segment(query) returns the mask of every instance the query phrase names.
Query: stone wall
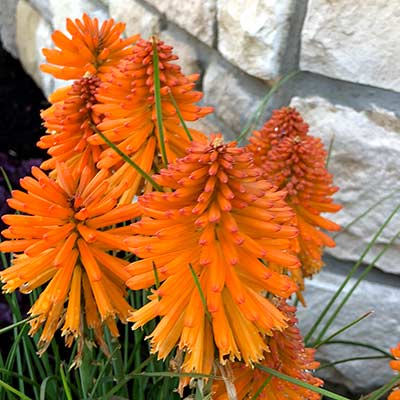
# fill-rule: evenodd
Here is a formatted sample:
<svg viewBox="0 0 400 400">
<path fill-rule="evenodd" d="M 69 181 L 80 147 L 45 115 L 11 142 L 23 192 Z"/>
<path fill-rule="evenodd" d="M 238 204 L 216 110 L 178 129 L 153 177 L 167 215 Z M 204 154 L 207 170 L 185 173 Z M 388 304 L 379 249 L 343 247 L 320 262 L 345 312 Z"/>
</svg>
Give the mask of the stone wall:
<svg viewBox="0 0 400 400">
<path fill-rule="evenodd" d="M 221 131 L 230 139 L 237 135 L 273 84 L 292 71 L 301 71 L 278 91 L 265 111 L 264 119 L 270 115 L 271 109 L 290 104 L 296 107 L 310 125 L 312 133 L 322 138 L 327 146 L 332 145 L 329 167 L 341 189 L 335 199 L 345 207 L 334 219 L 345 226 L 381 199 L 387 198 L 358 222 L 341 232 L 337 239 L 338 246 L 328 252 L 340 260 L 357 260 L 371 239 L 400 201 L 399 187 L 400 161 L 400 13 L 397 0 L 366 0 L 362 2 L 342 0 L 118 0 L 3 0 L 0 10 L 0 33 L 3 44 L 23 65 L 47 95 L 61 84 L 41 73 L 37 66 L 42 62 L 41 47 L 51 47 L 51 32 L 55 29 L 65 29 L 65 17 L 80 17 L 83 11 L 101 20 L 110 17 L 127 23 L 127 34 L 141 33 L 144 38 L 156 33 L 165 41 L 174 46 L 186 73 L 201 72 L 205 104 L 216 106 L 215 114 L 197 124 L 207 132 Z M 352 304 L 352 313 L 359 316 L 371 306 L 380 312 L 358 338 L 387 348 L 400 339 L 399 315 L 394 286 L 400 287 L 400 243 L 397 239 L 376 263 L 378 270 L 360 289 Z M 384 361 L 373 365 L 374 370 L 379 365 L 380 373 L 371 380 L 369 368 L 338 369 L 331 379 L 351 381 L 349 387 L 366 389 L 389 378 L 390 372 Z M 341 276 L 331 264 L 325 273 L 309 284 L 309 304 L 319 304 L 333 288 L 327 280 L 340 282 Z M 391 241 L 400 228 L 400 217 L 396 215 L 364 259 L 370 263 Z M 336 356 L 326 351 L 327 359 L 332 360 Z M 338 321 L 337 329 L 345 322 Z M 385 296 L 391 292 L 390 302 Z"/>
</svg>

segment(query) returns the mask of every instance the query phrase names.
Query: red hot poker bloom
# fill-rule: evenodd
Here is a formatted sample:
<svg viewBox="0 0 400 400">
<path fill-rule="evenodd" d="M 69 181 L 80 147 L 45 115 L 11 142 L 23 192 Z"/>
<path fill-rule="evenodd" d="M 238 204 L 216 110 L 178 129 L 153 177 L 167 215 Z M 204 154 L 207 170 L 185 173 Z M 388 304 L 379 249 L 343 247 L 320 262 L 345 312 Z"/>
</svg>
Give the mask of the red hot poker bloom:
<svg viewBox="0 0 400 400">
<path fill-rule="evenodd" d="M 285 192 L 274 190 L 270 184 L 260 178 L 261 171 L 253 165 L 252 154 L 232 143 L 224 144 L 221 135 L 216 135 L 205 144 L 193 141 L 187 155 L 165 169 L 155 178 L 158 184 L 173 190 L 172 192 L 154 192 L 139 197 L 139 204 L 144 218 L 133 226 L 139 235 L 125 241 L 142 260 L 133 263 L 126 269 L 133 275 L 126 283 L 132 289 L 148 288 L 155 283 L 154 266 L 162 285 L 150 297 L 151 301 L 133 314 L 130 320 L 134 322 L 134 330 L 160 315 L 161 321 L 151 335 L 152 350 L 164 359 L 179 342 L 179 349 L 187 350 L 183 370 L 210 373 L 214 357 L 214 342 L 218 349 L 220 361 L 241 359 L 247 364 L 260 360 L 268 347 L 263 340 L 263 336 L 286 327 L 286 318 L 264 295 L 266 291 L 286 298 L 297 289 L 290 278 L 273 271 L 263 263 L 274 262 L 289 268 L 298 268 L 298 259 L 288 251 L 297 232 L 290 224 L 293 214 L 284 201 Z M 190 263 L 204 295 L 209 318 L 203 309 L 201 296 L 191 272 Z"/>
<path fill-rule="evenodd" d="M 272 117 L 259 132 L 255 131 L 250 139 L 249 148 L 254 154 L 256 164 L 264 169 L 264 178 L 288 192 L 287 201 L 296 214 L 296 221 L 299 231 L 298 242 L 300 259 L 302 263 L 301 275 L 308 277 L 319 271 L 323 264 L 321 257 L 323 246 L 335 247 L 334 241 L 321 230 L 334 231 L 341 229 L 338 225 L 319 214 L 327 212 L 336 212 L 341 209 L 340 205 L 334 204 L 331 196 L 339 189 L 332 184 L 332 177 L 325 168 L 327 154 L 320 139 L 308 135 L 308 126 L 295 109 L 286 107 L 274 112 Z M 302 285 L 302 276 L 296 273 L 298 282 Z"/>
<path fill-rule="evenodd" d="M 49 98 L 53 105 L 41 113 L 45 125 L 47 129 L 47 135 L 43 136 L 38 143 L 38 147 L 49 150 L 47 151 L 52 157 L 42 163 L 41 168 L 54 170 L 58 162 L 65 162 L 69 169 L 71 169 L 74 175 L 81 176 L 83 169 L 87 166 L 91 166 L 95 170 L 95 163 L 99 160 L 101 151 L 105 149 L 105 145 L 92 145 L 87 141 L 94 133 L 90 124 L 101 120 L 93 111 L 93 106 L 96 102 L 95 93 L 100 81 L 99 77 L 87 75 L 76 81 L 70 86 L 62 88 L 53 93 Z"/>
<path fill-rule="evenodd" d="M 390 366 L 394 371 L 399 372 L 400 372 L 400 342 L 396 347 L 391 349 L 392 354 L 395 359 L 390 361 Z M 400 400 L 400 386 L 396 386 L 390 394 L 388 398 L 388 400 Z"/>
<path fill-rule="evenodd" d="M 323 381 L 313 376 L 309 371 L 317 368 L 320 364 L 314 360 L 315 349 L 305 348 L 303 340 L 297 327 L 297 320 L 295 316 L 295 308 L 281 302 L 278 308 L 283 311 L 288 318 L 288 327 L 284 330 L 280 332 L 274 332 L 271 337 L 266 338 L 270 352 L 265 354 L 265 359 L 261 362 L 261 366 L 270 368 L 314 386 L 318 387 L 322 385 Z M 238 399 L 253 399 L 266 380 L 270 377 L 270 380 L 268 384 L 259 395 L 257 399 L 274 400 L 317 400 L 321 398 L 319 394 L 271 375 L 264 371 L 257 368 L 252 368 L 241 363 L 237 362 L 231 365 L 231 379 L 236 389 Z M 215 395 L 215 400 L 223 400 L 228 399 L 225 386 L 222 381 L 215 381 L 214 387 Z"/>
<path fill-rule="evenodd" d="M 74 23 L 71 19 L 67 19 L 67 30 L 71 37 L 70 39 L 60 31 L 55 31 L 52 36 L 54 42 L 58 49 L 42 49 L 48 63 L 41 66 L 41 70 L 51 74 L 56 78 L 68 80 L 73 79 L 79 79 L 88 73 L 92 75 L 100 75 L 108 70 L 111 66 L 115 65 L 123 58 L 131 52 L 131 45 L 139 38 L 138 34 L 125 39 L 120 38 L 125 28 L 125 23 L 114 23 L 113 19 L 106 20 L 100 27 L 97 18 L 91 19 L 88 15 L 83 14 L 82 20 L 76 19 Z"/>
<path fill-rule="evenodd" d="M 94 107 L 95 111 L 105 116 L 103 121 L 97 126 L 107 138 L 117 145 L 123 152 L 131 157 L 146 172 L 150 174 L 153 168 L 157 171 L 161 168 L 159 156 L 161 152 L 161 142 L 157 124 L 154 91 L 153 42 L 140 39 L 133 48 L 132 54 L 126 58 L 104 78 L 105 82 L 101 84 L 96 97 L 100 103 Z M 172 162 L 178 157 L 182 157 L 189 144 L 189 139 L 181 123 L 170 95 L 174 97 L 182 117 L 186 121 L 194 121 L 213 111 L 211 107 L 200 107 L 194 104 L 202 98 L 202 93 L 193 90 L 199 75 L 185 76 L 178 65 L 173 62 L 179 58 L 172 53 L 172 47 L 165 44 L 161 41 L 156 41 L 159 62 L 163 129 L 165 150 L 168 161 Z M 140 184 L 141 178 L 134 170 L 121 160 L 120 156 L 112 149 L 103 151 L 98 168 L 122 168 L 112 177 L 116 183 L 120 178 L 133 182 L 125 198 L 125 202 L 130 202 L 133 196 L 140 192 Z M 190 128 L 191 137 L 199 141 L 204 135 Z M 94 144 L 103 144 L 101 137 L 90 137 L 90 142 Z"/>
<path fill-rule="evenodd" d="M 103 345 L 101 324 L 106 324 L 114 336 L 118 335 L 115 318 L 125 321 L 131 308 L 125 299 L 125 281 L 131 276 L 123 269 L 128 263 L 108 253 L 109 250 L 129 250 L 123 240 L 133 233 L 130 228 L 116 228 L 114 224 L 132 219 L 138 215 L 138 205 L 115 206 L 125 187 L 111 187 L 107 181 L 107 171 L 102 171 L 94 176 L 90 168 L 84 168 L 81 178 L 74 177 L 64 164 L 57 164 L 57 181 L 50 178 L 41 170 L 35 166 L 32 170 L 33 177 L 26 177 L 21 180 L 21 185 L 27 192 L 16 190 L 8 201 L 10 207 L 26 214 L 16 215 L 6 215 L 1 218 L 10 227 L 2 232 L 3 236 L 8 239 L 0 244 L 0 251 L 17 253 L 12 266 L 0 273 L 4 292 L 11 292 L 18 288 L 24 293 L 29 293 L 34 289 L 48 283 L 46 287 L 30 310 L 30 314 L 37 317 L 31 321 L 31 334 L 37 333 L 40 326 L 44 327 L 39 343 L 41 353 L 46 349 L 63 319 L 62 335 L 66 337 L 66 345 L 71 345 L 74 339 L 79 339 L 83 343 L 84 316 L 88 327 L 94 329 L 98 342 Z"/>
</svg>

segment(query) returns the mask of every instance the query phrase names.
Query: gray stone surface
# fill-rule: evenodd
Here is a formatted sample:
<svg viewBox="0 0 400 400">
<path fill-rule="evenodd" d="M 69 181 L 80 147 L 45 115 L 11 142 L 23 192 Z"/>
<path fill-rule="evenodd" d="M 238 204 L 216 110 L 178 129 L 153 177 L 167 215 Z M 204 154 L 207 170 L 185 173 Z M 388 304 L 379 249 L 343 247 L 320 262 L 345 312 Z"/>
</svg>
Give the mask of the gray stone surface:
<svg viewBox="0 0 400 400">
<path fill-rule="evenodd" d="M 295 1 L 291 0 L 282 0 L 278 2 L 269 0 L 247 0 L 243 1 L 229 0 L 218 0 L 218 49 L 225 58 L 249 74 L 265 80 L 273 80 L 278 77 L 284 51 L 285 51 L 291 13 L 294 11 Z"/>
<path fill-rule="evenodd" d="M 302 34 L 302 45 L 300 63 L 301 69 L 341 79 L 385 88 L 400 91 L 400 42 L 398 38 L 399 34 L 400 16 L 399 2 L 395 0 L 366 0 L 362 2 L 343 0 L 309 0 L 308 5 L 308 10 Z"/>
<path fill-rule="evenodd" d="M 108 12 L 105 6 L 97 0 L 73 0 L 75 1 L 67 0 L 49 0 L 49 7 L 53 16 L 52 23 L 54 29 L 58 29 L 65 32 L 66 22 L 67 18 L 75 19 L 76 18 L 81 18 L 83 13 L 87 13 L 92 17 L 97 17 L 101 22 L 108 18 Z"/>
<path fill-rule="evenodd" d="M 153 6 L 162 13 L 165 13 L 167 19 L 176 24 L 203 42 L 210 46 L 213 45 L 215 38 L 216 4 L 216 0 L 193 0 L 189 1 L 175 0 L 146 0 L 147 3 Z"/>
<path fill-rule="evenodd" d="M 267 86 L 248 76 L 241 71 L 222 61 L 217 57 L 213 57 L 205 73 L 203 81 L 203 88 L 205 95 L 205 104 L 215 107 L 215 114 L 230 130 L 230 132 L 224 132 L 224 137 L 232 139 L 237 136 L 257 107 L 262 98 L 268 90 Z"/>
<path fill-rule="evenodd" d="M 51 9 L 50 2 L 50 0 L 29 0 L 30 5 L 48 22 L 51 24 L 52 23 L 53 13 Z"/>
<path fill-rule="evenodd" d="M 126 23 L 126 34 L 129 35 L 140 33 L 143 38 L 148 39 L 151 35 L 160 33 L 160 17 L 158 14 L 154 13 L 135 0 L 109 0 L 109 11 L 110 17 L 114 18 L 115 21 Z"/>
<path fill-rule="evenodd" d="M 335 184 L 341 188 L 335 196 L 336 201 L 344 205 L 343 210 L 330 217 L 338 223 L 345 226 L 378 201 L 399 187 L 400 155 L 400 120 L 391 112 L 377 108 L 373 111 L 356 111 L 349 107 L 333 104 L 319 97 L 295 98 L 290 103 L 300 111 L 306 122 L 310 124 L 310 133 L 323 139 L 326 145 L 334 138 L 329 169 L 334 175 Z M 331 254 L 339 258 L 354 260 L 358 259 L 371 239 L 400 201 L 400 190 L 397 195 L 385 201 L 356 223 L 338 236 L 336 248 L 327 250 Z M 400 243 L 398 239 L 376 264 L 383 271 L 400 274 Z M 364 259 L 370 263 L 375 257 L 400 229 L 399 212 L 382 234 L 374 247 Z"/>
<path fill-rule="evenodd" d="M 372 310 L 373 314 L 334 339 L 361 342 L 376 346 L 388 352 L 390 348 L 396 345 L 400 337 L 399 311 L 400 277 L 391 277 L 378 271 L 372 271 L 366 280 L 362 281 L 327 333 L 326 337 Z M 318 371 L 318 375 L 327 380 L 347 386 L 353 393 L 365 393 L 388 382 L 394 375 L 388 364 L 388 358 L 378 360 L 367 360 L 347 362 Z M 326 267 L 313 280 L 306 282 L 306 289 L 305 296 L 307 303 L 307 308 L 299 307 L 298 316 L 302 333 L 306 334 L 321 312 L 345 278 L 350 266 L 329 258 Z M 319 347 L 316 357 L 322 365 L 347 358 L 377 355 L 373 350 L 353 346 L 333 344 Z M 346 287 L 340 299 L 348 293 L 356 279 L 352 278 Z"/>
<path fill-rule="evenodd" d="M 16 46 L 16 41 L 15 37 L 16 33 L 16 11 L 18 0 L 1 0 L 0 13 L 0 38 L 3 48 L 9 52 L 13 57 L 18 58 L 18 54 Z"/>
<path fill-rule="evenodd" d="M 45 59 L 41 51 L 43 47 L 52 47 L 52 39 L 51 41 L 52 28 L 44 18 L 29 4 L 24 0 L 19 0 L 16 15 L 16 39 L 18 55 L 22 65 L 25 70 L 35 81 L 38 86 L 48 95 L 55 89 L 55 79 L 49 75 L 42 73 L 39 69 L 40 64 L 44 63 Z"/>
</svg>

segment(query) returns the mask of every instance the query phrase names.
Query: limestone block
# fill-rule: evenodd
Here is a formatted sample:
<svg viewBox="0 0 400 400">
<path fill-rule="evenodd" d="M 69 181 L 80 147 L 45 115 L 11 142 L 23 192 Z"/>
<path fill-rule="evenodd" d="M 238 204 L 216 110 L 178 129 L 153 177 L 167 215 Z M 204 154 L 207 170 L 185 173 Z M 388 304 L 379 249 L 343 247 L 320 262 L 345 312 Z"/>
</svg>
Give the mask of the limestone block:
<svg viewBox="0 0 400 400">
<path fill-rule="evenodd" d="M 319 96 L 310 98 L 292 98 L 291 106 L 296 107 L 310 127 L 311 134 L 322 138 L 328 148 L 330 141 L 334 138 L 333 147 L 329 164 L 329 171 L 334 174 L 335 183 L 341 190 L 335 195 L 336 201 L 344 206 L 340 213 L 328 216 L 343 226 L 352 221 L 364 211 L 399 187 L 400 155 L 400 120 L 391 112 L 381 109 L 358 111 L 348 107 L 332 104 Z M 338 258 L 353 260 L 358 259 L 375 233 L 381 227 L 385 220 L 400 202 L 400 189 L 396 195 L 386 200 L 355 224 L 338 235 L 336 248 L 326 250 Z M 400 243 L 398 239 L 377 263 L 378 267 L 387 272 L 400 274 Z M 364 260 L 370 263 L 400 229 L 399 212 L 381 235 L 372 250 Z"/>
<path fill-rule="evenodd" d="M 146 1 L 162 13 L 164 13 L 169 21 L 173 22 L 203 42 L 212 47 L 215 38 L 214 27 L 216 16 L 216 0 L 193 0 L 189 1 L 175 0 L 165 0 L 161 1 L 157 0 L 148 0 Z"/>
<path fill-rule="evenodd" d="M 18 58 L 18 54 L 16 46 L 16 14 L 17 2 L 14 0 L 2 0 L 0 10 L 0 40 L 3 48 L 13 56 L 13 57 Z"/>
<path fill-rule="evenodd" d="M 16 39 L 18 54 L 21 63 L 26 72 L 33 78 L 36 83 L 43 91 L 47 96 L 55 89 L 55 79 L 47 74 L 43 74 L 39 69 L 40 64 L 44 63 L 45 59 L 40 50 L 44 47 L 52 47 L 52 42 L 51 37 L 52 29 L 43 17 L 24 0 L 18 2 L 16 13 Z"/>
<path fill-rule="evenodd" d="M 215 115 L 231 130 L 228 132 L 223 132 L 226 138 L 234 139 L 241 131 L 250 117 L 257 107 L 260 100 L 267 90 L 260 85 L 259 81 L 255 82 L 241 71 L 236 69 L 224 62 L 221 62 L 217 59 L 213 59 L 205 73 L 203 81 L 204 99 L 205 104 L 211 106 L 215 107 Z"/>
<path fill-rule="evenodd" d="M 242 1 L 232 0 L 218 0 L 218 48 L 225 58 L 249 74 L 265 80 L 272 80 L 278 77 L 280 65 L 285 48 L 289 30 L 290 23 L 289 19 L 294 9 L 295 1 L 291 0 L 282 0 L 278 2 L 271 0 L 246 0 Z"/>
<path fill-rule="evenodd" d="M 357 2 L 345 0 L 310 0 L 302 34 L 302 41 L 300 63 L 301 69 L 344 80 L 400 91 L 400 42 L 398 38 L 399 34 L 400 16 L 399 4 L 397 0 L 366 0 L 362 2 Z"/>
<path fill-rule="evenodd" d="M 110 17 L 114 18 L 115 21 L 126 23 L 126 34 L 130 36 L 139 33 L 144 39 L 148 39 L 151 35 L 159 33 L 160 29 L 160 16 L 152 12 L 135 0 L 109 0 L 109 9 Z"/>
<path fill-rule="evenodd" d="M 49 7 L 53 16 L 52 21 L 53 28 L 65 32 L 66 28 L 66 18 L 71 18 L 69 19 L 81 18 L 83 13 L 86 13 L 92 17 L 97 17 L 101 23 L 108 18 L 108 13 L 104 5 L 95 0 L 88 1 L 86 0 L 49 0 Z"/>
<path fill-rule="evenodd" d="M 400 278 L 394 278 L 374 270 L 370 280 L 364 281 L 360 284 L 327 333 L 325 338 L 368 312 L 373 311 L 373 314 L 334 339 L 361 342 L 376 346 L 386 351 L 397 344 L 400 334 L 399 315 L 398 311 L 400 291 Z M 346 385 L 353 393 L 366 393 L 377 387 L 387 383 L 394 375 L 388 364 L 388 358 L 379 360 L 365 360 L 348 362 L 320 370 L 316 373 L 323 378 L 332 382 Z M 297 314 L 302 332 L 306 334 L 321 312 L 345 278 L 345 276 L 337 273 L 340 264 L 328 259 L 327 266 L 316 277 L 306 283 L 305 297 L 307 302 L 307 308 L 299 307 Z M 369 356 L 381 354 L 365 348 L 345 345 L 332 344 L 319 347 L 315 357 L 320 361 L 321 365 L 348 358 Z M 352 278 L 342 295 L 345 296 L 356 280 Z"/>
</svg>

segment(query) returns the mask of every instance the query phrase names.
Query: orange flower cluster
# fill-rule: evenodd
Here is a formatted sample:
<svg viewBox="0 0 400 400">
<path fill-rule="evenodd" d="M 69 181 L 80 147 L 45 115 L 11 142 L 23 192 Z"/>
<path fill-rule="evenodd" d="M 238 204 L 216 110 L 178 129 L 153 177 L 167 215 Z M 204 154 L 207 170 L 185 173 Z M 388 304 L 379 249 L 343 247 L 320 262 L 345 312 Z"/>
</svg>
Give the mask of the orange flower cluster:
<svg viewBox="0 0 400 400">
<path fill-rule="evenodd" d="M 117 201 L 125 187 L 111 187 L 107 179 L 108 172 L 104 171 L 98 172 L 94 177 L 91 168 L 84 168 L 81 177 L 75 178 L 64 164 L 57 164 L 57 179 L 53 180 L 37 167 L 32 168 L 33 177 L 26 177 L 21 180 L 21 185 L 27 192 L 16 190 L 8 201 L 9 207 L 29 215 L 6 215 L 1 219 L 11 227 L 2 232 L 3 236 L 8 239 L 0 244 L 0 251 L 19 253 L 15 258 L 12 266 L 0 273 L 1 280 L 4 284 L 3 290 L 10 292 L 18 288 L 25 294 L 49 282 L 31 309 L 30 314 L 38 317 L 31 321 L 31 334 L 35 334 L 44 323 L 44 328 L 39 341 L 40 353 L 45 351 L 61 322 L 65 319 L 61 334 L 66 337 L 66 344 L 71 346 L 73 339 L 79 338 L 83 341 L 83 318 L 85 318 L 87 326 L 94 329 L 98 342 L 103 343 L 101 326 L 104 322 L 114 336 L 118 335 L 115 320 L 115 316 L 126 322 L 131 307 L 125 300 L 125 281 L 130 277 L 123 268 L 129 263 L 108 253 L 109 250 L 128 250 L 124 240 L 133 233 L 130 227 L 115 228 L 115 224 L 138 217 L 138 209 L 136 204 L 116 208 Z M 82 292 L 85 306 L 81 310 Z"/>
<path fill-rule="evenodd" d="M 320 140 L 308 135 L 308 126 L 297 111 L 292 108 L 285 107 L 273 112 L 272 118 L 266 122 L 262 129 L 253 133 L 248 147 L 254 154 L 256 164 L 264 169 L 264 178 L 281 189 L 285 189 L 288 193 L 286 200 L 297 216 L 295 218 L 299 233 L 297 246 L 302 266 L 301 270 L 293 274 L 302 291 L 303 287 L 303 277 L 309 277 L 318 272 L 323 265 L 322 252 L 324 246 L 335 247 L 335 242 L 321 230 L 336 231 L 340 229 L 337 224 L 321 216 L 321 213 L 339 211 L 341 206 L 333 203 L 331 196 L 339 189 L 332 185 L 332 177 L 325 168 L 327 154 Z"/>
<path fill-rule="evenodd" d="M 60 49 L 44 49 L 43 53 L 50 64 L 41 65 L 41 69 L 61 79 L 76 79 L 72 85 L 57 90 L 49 99 L 53 105 L 41 114 L 47 129 L 47 135 L 42 137 L 38 143 L 39 148 L 47 149 L 51 159 L 44 162 L 41 168 L 54 170 L 56 163 L 60 161 L 65 162 L 75 175 L 80 175 L 85 166 L 93 166 L 98 162 L 101 151 L 105 149 L 104 142 L 94 145 L 88 141 L 94 134 L 92 125 L 101 122 L 102 116 L 95 113 L 93 107 L 97 101 L 95 95 L 105 73 L 125 57 L 132 52 L 132 44 L 138 39 L 139 35 L 135 35 L 126 39 L 120 38 L 126 24 L 119 23 L 115 24 L 112 19 L 104 22 L 100 28 L 97 19 L 91 19 L 84 13 L 82 22 L 76 18 L 75 23 L 67 18 L 67 29 L 71 36 L 70 40 L 62 32 L 57 31 L 52 35 L 55 45 Z"/>
<path fill-rule="evenodd" d="M 132 50 L 132 54 L 126 58 L 106 75 L 96 95 L 99 104 L 94 106 L 95 111 L 105 117 L 98 127 L 102 133 L 147 173 L 157 171 L 169 161 L 173 161 L 178 157 L 183 156 L 190 141 L 177 113 L 173 100 L 175 100 L 183 120 L 194 121 L 213 111 L 211 107 L 200 107 L 194 104 L 201 99 L 202 93 L 193 90 L 198 75 L 185 76 L 174 62 L 178 57 L 172 53 L 172 47 L 166 45 L 161 41 L 152 41 L 138 40 Z M 136 194 L 140 194 L 142 177 L 126 163 L 123 163 L 121 158 L 112 148 L 103 151 L 98 167 L 118 169 L 112 177 L 116 184 L 122 180 L 130 182 L 130 187 L 121 202 L 129 203 Z M 159 132 L 156 113 L 154 81 L 154 62 L 153 57 L 155 50 L 158 54 L 160 75 L 163 132 Z M 189 136 L 198 140 L 205 135 L 193 129 L 189 129 Z M 91 144 L 98 145 L 104 143 L 100 136 L 96 135 L 88 140 Z M 164 146 L 167 160 L 159 160 Z"/>
<path fill-rule="evenodd" d="M 49 64 L 41 65 L 41 70 L 50 74 L 57 78 L 66 80 L 75 79 L 80 79 L 87 74 L 92 75 L 100 75 L 108 71 L 110 67 L 117 64 L 123 58 L 131 53 L 131 45 L 139 38 L 139 34 L 123 39 L 121 36 L 125 29 L 125 23 L 114 23 L 114 19 L 109 19 L 100 26 L 96 18 L 91 19 L 88 15 L 84 14 L 82 20 L 75 19 L 75 22 L 68 18 L 66 25 L 71 38 L 69 38 L 60 31 L 55 31 L 52 36 L 54 42 L 58 49 L 43 49 L 43 52 Z"/>
<path fill-rule="evenodd" d="M 149 287 L 155 283 L 154 267 L 162 284 L 150 297 L 151 301 L 133 314 L 130 320 L 135 322 L 134 329 L 140 327 L 157 316 L 162 316 L 162 320 L 151 335 L 152 350 L 164 359 L 177 344 L 187 351 L 183 371 L 210 373 L 214 357 L 214 342 L 218 350 L 220 362 L 225 363 L 227 359 L 242 359 L 247 365 L 261 360 L 269 347 L 262 337 L 285 328 L 287 317 L 264 295 L 264 291 L 285 298 L 297 289 L 291 279 L 268 268 L 268 262 L 273 262 L 290 269 L 299 267 L 298 259 L 290 250 L 291 242 L 298 232 L 290 223 L 294 214 L 284 202 L 285 193 L 274 189 L 271 184 L 260 178 L 261 170 L 254 167 L 252 154 L 234 143 L 223 144 L 222 136 L 218 135 L 203 143 L 193 141 L 186 156 L 177 160 L 155 178 L 158 184 L 170 188 L 172 192 L 153 192 L 138 198 L 143 218 L 132 227 L 138 235 L 126 240 L 127 245 L 142 259 L 127 268 L 133 277 L 126 282 L 129 287 L 136 290 Z M 196 287 L 191 268 L 198 281 L 200 292 Z M 201 311 L 203 307 L 201 293 L 207 307 Z"/>
<path fill-rule="evenodd" d="M 292 307 L 281 301 L 278 307 L 288 318 L 288 327 L 282 332 L 274 332 L 272 336 L 265 339 L 271 352 L 265 353 L 265 358 L 259 365 L 273 369 L 286 375 L 317 387 L 322 385 L 323 381 L 313 376 L 309 371 L 317 368 L 320 364 L 314 360 L 314 349 L 304 348 L 303 340 L 297 327 L 297 320 L 295 316 L 296 307 Z M 230 380 L 235 387 L 238 399 L 252 399 L 258 393 L 258 399 L 275 400 L 317 400 L 321 398 L 319 394 L 271 375 L 261 369 L 249 367 L 242 363 L 237 362 L 230 365 Z M 220 381 L 215 381 L 213 388 L 215 400 L 229 399 L 224 382 Z M 266 381 L 269 382 L 262 388 Z"/>
<path fill-rule="evenodd" d="M 395 359 L 390 361 L 390 367 L 395 371 L 400 372 L 400 342 L 396 347 L 391 349 L 392 354 Z M 388 400 L 400 400 L 400 386 L 396 386 L 390 394 L 388 398 Z"/>
</svg>

